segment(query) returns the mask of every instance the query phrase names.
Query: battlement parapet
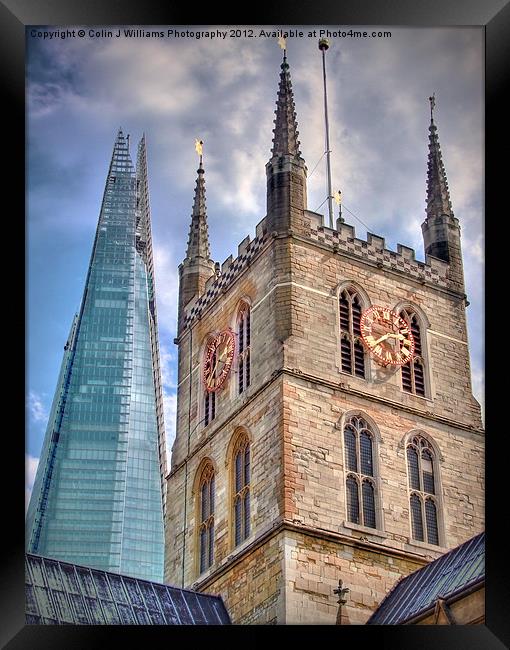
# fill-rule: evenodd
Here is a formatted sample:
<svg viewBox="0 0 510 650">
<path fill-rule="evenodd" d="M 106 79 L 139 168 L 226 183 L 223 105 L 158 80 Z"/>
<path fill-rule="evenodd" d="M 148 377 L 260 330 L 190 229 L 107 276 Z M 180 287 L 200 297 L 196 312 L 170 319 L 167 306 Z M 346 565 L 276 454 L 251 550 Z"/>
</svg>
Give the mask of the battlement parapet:
<svg viewBox="0 0 510 650">
<path fill-rule="evenodd" d="M 448 273 L 449 265 L 441 260 L 426 255 L 426 262 L 416 261 L 414 249 L 401 244 L 397 244 L 397 252 L 385 248 L 385 238 L 371 233 L 367 233 L 367 241 L 355 237 L 355 227 L 337 219 L 337 229 L 334 230 L 323 225 L 323 219 L 318 219 L 319 215 L 307 211 L 311 226 L 311 239 L 332 248 L 336 252 L 343 252 L 363 260 L 375 263 L 377 267 L 404 273 L 423 283 L 428 282 L 448 289 Z"/>
<path fill-rule="evenodd" d="M 234 259 L 231 254 L 221 265 L 221 271 L 219 275 L 213 275 L 206 281 L 204 292 L 200 297 L 192 300 L 185 308 L 185 314 L 184 325 L 187 326 L 196 318 L 200 318 L 203 312 L 211 303 L 215 301 L 218 295 L 225 292 L 236 279 L 251 263 L 254 258 L 270 237 L 266 229 L 266 217 L 257 224 L 256 231 L 256 236 L 252 241 L 248 235 L 238 246 L 238 257 Z"/>
<path fill-rule="evenodd" d="M 448 289 L 448 275 L 449 265 L 440 259 L 427 255 L 425 263 L 415 259 L 415 250 L 402 244 L 397 244 L 397 252 L 385 248 L 385 238 L 369 232 L 365 241 L 355 237 L 355 227 L 337 219 L 336 231 L 323 225 L 324 219 L 322 215 L 307 210 L 306 214 L 310 221 L 311 230 L 310 234 L 311 240 L 330 247 L 335 252 L 342 252 L 360 260 L 374 262 L 377 267 L 403 273 L 422 283 L 428 282 Z M 185 327 L 196 318 L 200 318 L 203 312 L 220 294 L 225 292 L 242 272 L 246 269 L 270 237 L 266 227 L 266 216 L 256 225 L 256 236 L 252 241 L 248 235 L 238 246 L 238 256 L 234 259 L 231 254 L 222 264 L 220 275 L 212 275 L 206 282 L 204 293 L 198 298 L 192 299 L 185 307 Z"/>
</svg>

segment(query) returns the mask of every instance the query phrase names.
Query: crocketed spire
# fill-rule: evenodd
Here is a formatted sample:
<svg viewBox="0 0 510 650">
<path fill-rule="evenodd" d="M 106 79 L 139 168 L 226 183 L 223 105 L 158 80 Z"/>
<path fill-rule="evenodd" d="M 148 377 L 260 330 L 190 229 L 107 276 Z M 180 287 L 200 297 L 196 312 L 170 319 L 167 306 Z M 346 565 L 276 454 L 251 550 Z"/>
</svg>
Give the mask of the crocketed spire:
<svg viewBox="0 0 510 650">
<path fill-rule="evenodd" d="M 288 154 L 300 156 L 298 134 L 295 107 L 289 69 L 286 56 L 286 50 L 284 50 L 284 55 L 281 67 L 280 80 L 278 93 L 276 114 L 272 151 L 272 156 L 278 156 Z"/>
<path fill-rule="evenodd" d="M 188 240 L 187 253 L 186 257 L 190 259 L 201 258 L 208 260 L 210 259 L 210 251 L 206 211 L 204 170 L 201 154 L 199 167 L 197 171 L 197 178 L 195 190 L 192 218 Z"/>
<path fill-rule="evenodd" d="M 435 105 L 435 99 L 434 95 L 429 98 L 431 105 L 431 121 L 429 129 L 429 148 L 428 163 L 427 186 L 427 206 L 426 210 L 427 218 L 437 217 L 443 215 L 454 216 L 450 199 L 448 184 L 445 169 L 442 160 L 440 145 L 436 126 L 433 119 L 433 109 Z"/>
</svg>

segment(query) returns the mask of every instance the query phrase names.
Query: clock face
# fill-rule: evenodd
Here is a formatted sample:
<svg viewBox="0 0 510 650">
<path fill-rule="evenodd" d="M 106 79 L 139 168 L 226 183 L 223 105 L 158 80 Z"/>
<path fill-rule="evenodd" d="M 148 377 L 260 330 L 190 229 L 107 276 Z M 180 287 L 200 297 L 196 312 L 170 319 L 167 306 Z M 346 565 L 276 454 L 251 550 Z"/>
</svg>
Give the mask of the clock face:
<svg viewBox="0 0 510 650">
<path fill-rule="evenodd" d="M 362 339 L 365 345 L 378 363 L 385 366 L 390 365 L 398 366 L 407 364 L 413 357 L 415 344 L 410 328 L 406 322 L 397 314 L 391 311 L 388 307 L 372 306 L 362 314 L 360 325 Z"/>
<path fill-rule="evenodd" d="M 219 389 L 226 379 L 230 371 L 234 357 L 235 343 L 234 333 L 229 328 L 220 333 L 210 341 L 206 348 L 203 378 L 205 387 L 208 392 L 213 392 Z"/>
</svg>

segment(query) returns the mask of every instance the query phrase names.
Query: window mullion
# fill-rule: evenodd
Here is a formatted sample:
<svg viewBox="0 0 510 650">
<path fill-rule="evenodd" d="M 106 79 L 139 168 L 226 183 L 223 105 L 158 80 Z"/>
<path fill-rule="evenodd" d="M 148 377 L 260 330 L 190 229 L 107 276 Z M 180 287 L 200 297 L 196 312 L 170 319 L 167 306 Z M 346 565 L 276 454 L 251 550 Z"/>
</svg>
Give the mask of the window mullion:
<svg viewBox="0 0 510 650">
<path fill-rule="evenodd" d="M 348 319 L 349 321 L 348 326 L 349 334 L 348 338 L 350 347 L 350 370 L 351 374 L 354 374 L 354 347 L 353 324 L 352 301 L 352 295 L 347 291 L 348 309 Z"/>
<path fill-rule="evenodd" d="M 361 452 L 361 434 L 360 430 L 359 423 L 357 423 L 356 428 L 356 443 L 357 465 L 357 474 L 356 478 L 358 485 L 358 495 L 359 493 L 358 507 L 359 511 L 358 515 L 360 523 L 363 527 L 365 524 L 364 510 L 363 497 L 363 480 L 362 475 Z"/>
<path fill-rule="evenodd" d="M 424 493 L 420 494 L 420 502 L 422 515 L 422 519 L 423 525 L 422 523 L 424 540 L 427 544 L 428 542 L 428 530 L 426 514 Z"/>
<path fill-rule="evenodd" d="M 418 475 L 419 489 L 422 494 L 424 493 L 423 477 L 422 474 L 423 473 L 422 468 L 421 458 L 422 450 L 422 445 L 420 444 L 417 449 L 418 463 Z"/>
</svg>

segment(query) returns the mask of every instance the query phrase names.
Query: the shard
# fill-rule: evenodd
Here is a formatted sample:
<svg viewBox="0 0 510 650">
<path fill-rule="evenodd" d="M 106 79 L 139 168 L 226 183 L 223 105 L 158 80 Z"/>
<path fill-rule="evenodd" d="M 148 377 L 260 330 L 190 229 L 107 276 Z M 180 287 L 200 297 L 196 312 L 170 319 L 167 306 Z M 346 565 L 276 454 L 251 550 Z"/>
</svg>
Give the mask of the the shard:
<svg viewBox="0 0 510 650">
<path fill-rule="evenodd" d="M 159 359 L 145 137 L 139 142 L 136 169 L 130 157 L 129 140 L 119 129 L 110 165 L 81 306 L 73 321 L 63 358 L 26 522 L 26 547 L 28 552 L 74 563 L 154 581 L 162 581 L 164 550 L 164 478 L 166 471 L 166 457 Z"/>
</svg>

